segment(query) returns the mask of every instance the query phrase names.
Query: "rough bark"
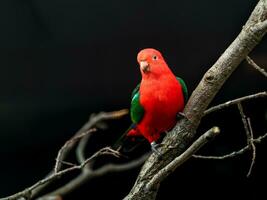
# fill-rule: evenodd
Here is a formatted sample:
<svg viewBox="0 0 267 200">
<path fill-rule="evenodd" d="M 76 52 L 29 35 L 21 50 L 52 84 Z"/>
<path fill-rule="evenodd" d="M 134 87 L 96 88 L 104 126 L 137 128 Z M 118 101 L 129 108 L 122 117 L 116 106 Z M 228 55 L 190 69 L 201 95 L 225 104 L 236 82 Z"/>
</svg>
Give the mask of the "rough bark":
<svg viewBox="0 0 267 200">
<path fill-rule="evenodd" d="M 133 187 L 128 195 L 123 199 L 141 200 L 139 199 L 153 200 L 155 199 L 159 188 L 159 183 L 156 189 L 154 186 L 153 190 L 148 190 L 146 186 L 151 179 L 164 167 L 183 152 L 194 139 L 196 135 L 196 130 L 200 123 L 202 117 L 205 110 L 228 78 L 249 53 L 260 41 L 266 32 L 267 26 L 267 0 L 260 0 L 243 28 L 237 37 L 216 62 L 205 74 L 197 87 L 192 94 L 185 108 L 185 114 L 189 120 L 185 119 L 180 120 L 171 132 L 167 135 L 163 141 L 164 145 L 160 150 L 163 155 L 160 160 L 159 158 L 153 154 L 151 155 L 142 168 L 138 177 Z"/>
</svg>

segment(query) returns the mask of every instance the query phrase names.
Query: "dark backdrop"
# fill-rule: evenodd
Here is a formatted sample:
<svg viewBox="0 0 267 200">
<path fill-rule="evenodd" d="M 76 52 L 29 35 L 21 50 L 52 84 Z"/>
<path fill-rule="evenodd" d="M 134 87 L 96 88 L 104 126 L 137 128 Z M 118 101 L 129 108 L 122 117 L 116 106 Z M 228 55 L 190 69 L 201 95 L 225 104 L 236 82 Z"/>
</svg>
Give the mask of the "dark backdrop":
<svg viewBox="0 0 267 200">
<path fill-rule="evenodd" d="M 214 63 L 240 31 L 257 1 L 232 0 L 218 1 L 210 0 L 194 1 L 190 0 L 168 1 L 144 1 L 48 0 L 1 0 L 0 5 L 0 154 L 0 195 L 4 196 L 18 191 L 32 184 L 44 176 L 53 166 L 56 153 L 61 146 L 87 119 L 91 112 L 108 111 L 129 107 L 131 89 L 141 80 L 136 58 L 138 51 L 147 47 L 154 47 L 162 52 L 174 73 L 184 78 L 191 93 L 207 69 Z M 266 140 L 258 146 L 256 165 L 251 176 L 248 180 L 245 176 L 249 166 L 249 154 L 237 158 L 224 161 L 200 161 L 192 159 L 180 168 L 163 183 L 159 193 L 159 199 L 170 199 L 191 198 L 196 195 L 202 198 L 230 197 L 243 195 L 257 197 L 264 192 L 261 188 L 266 180 Z M 234 107 L 205 118 L 199 132 L 216 125 L 221 127 L 223 134 L 201 151 L 206 154 L 220 154 L 239 149 L 246 141 L 237 109 Z M 88 183 L 68 197 L 68 199 L 121 199 L 131 189 L 139 169 L 128 172 L 108 175 Z M 246 63 L 242 63 L 226 83 L 212 103 L 216 104 L 237 97 L 265 90 L 267 85 L 266 79 Z M 267 108 L 266 98 L 244 104 L 246 114 L 251 117 L 255 135 L 266 133 Z M 266 37 L 251 55 L 259 65 L 267 67 L 267 43 Z M 119 123 L 111 124 L 111 132 L 118 134 L 124 130 L 130 122 L 129 118 L 125 118 Z M 95 138 L 91 145 L 108 143 L 107 139 Z"/>
</svg>

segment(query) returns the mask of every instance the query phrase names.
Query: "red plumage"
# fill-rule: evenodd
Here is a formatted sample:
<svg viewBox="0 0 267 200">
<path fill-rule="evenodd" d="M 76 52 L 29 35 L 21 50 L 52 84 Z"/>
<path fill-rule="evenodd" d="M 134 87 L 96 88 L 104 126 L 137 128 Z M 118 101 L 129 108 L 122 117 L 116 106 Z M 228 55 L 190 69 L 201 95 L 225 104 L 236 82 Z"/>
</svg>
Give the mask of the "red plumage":
<svg viewBox="0 0 267 200">
<path fill-rule="evenodd" d="M 137 122 L 136 128 L 131 130 L 128 134 L 128 136 L 133 135 L 138 135 L 142 134 L 150 143 L 157 141 L 159 138 L 161 133 L 170 129 L 175 125 L 177 116 L 178 113 L 183 111 L 184 105 L 184 98 L 182 85 L 179 82 L 176 77 L 169 68 L 162 56 L 157 50 L 153 49 L 145 49 L 140 51 L 137 58 L 141 70 L 142 78 L 140 86 L 140 103 L 144 109 L 144 114 L 142 119 L 138 124 Z"/>
</svg>

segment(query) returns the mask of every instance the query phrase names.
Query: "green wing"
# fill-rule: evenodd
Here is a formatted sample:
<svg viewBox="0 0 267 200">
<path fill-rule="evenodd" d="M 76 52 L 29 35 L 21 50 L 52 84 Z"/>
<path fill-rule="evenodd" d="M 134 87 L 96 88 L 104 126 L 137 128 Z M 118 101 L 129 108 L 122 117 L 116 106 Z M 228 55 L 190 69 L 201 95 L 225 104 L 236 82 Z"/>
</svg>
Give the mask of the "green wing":
<svg viewBox="0 0 267 200">
<path fill-rule="evenodd" d="M 131 118 L 133 122 L 134 123 L 136 124 L 142 120 L 144 113 L 144 109 L 140 103 L 140 94 L 139 90 L 140 88 L 140 84 L 138 84 L 136 88 L 133 90 L 132 95 L 131 105 L 130 112 Z"/>
<path fill-rule="evenodd" d="M 184 81 L 184 80 L 179 77 L 176 77 L 176 78 L 182 86 L 183 93 L 185 101 L 186 103 L 188 99 L 188 90 L 186 85 Z"/>
</svg>

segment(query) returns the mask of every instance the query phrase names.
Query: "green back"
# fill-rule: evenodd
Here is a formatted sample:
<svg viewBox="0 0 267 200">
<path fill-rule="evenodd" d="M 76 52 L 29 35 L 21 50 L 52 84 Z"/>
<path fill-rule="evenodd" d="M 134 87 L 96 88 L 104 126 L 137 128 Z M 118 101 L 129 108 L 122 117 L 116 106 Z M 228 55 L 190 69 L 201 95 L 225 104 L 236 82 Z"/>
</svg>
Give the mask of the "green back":
<svg viewBox="0 0 267 200">
<path fill-rule="evenodd" d="M 133 90 L 132 95 L 131 105 L 130 112 L 131 117 L 132 121 L 132 122 L 136 124 L 140 122 L 143 117 L 144 113 L 144 109 L 141 104 L 140 101 L 140 94 L 139 90 L 140 88 L 140 84 L 138 84 L 136 88 Z"/>
<path fill-rule="evenodd" d="M 184 81 L 182 81 L 184 80 L 179 77 L 176 77 L 177 81 L 178 80 L 182 87 L 184 97 L 184 101 L 187 102 L 188 98 L 188 90 L 186 85 Z"/>
</svg>

